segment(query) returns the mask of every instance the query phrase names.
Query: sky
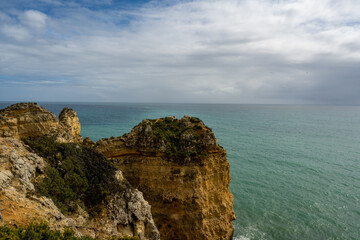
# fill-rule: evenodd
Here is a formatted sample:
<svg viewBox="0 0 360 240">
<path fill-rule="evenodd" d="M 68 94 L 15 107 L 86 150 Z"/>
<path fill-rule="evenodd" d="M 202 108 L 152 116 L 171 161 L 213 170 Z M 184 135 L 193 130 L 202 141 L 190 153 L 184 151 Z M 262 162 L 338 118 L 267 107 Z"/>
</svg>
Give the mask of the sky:
<svg viewBox="0 0 360 240">
<path fill-rule="evenodd" d="M 68 1 L 48 0 L 0 0 L 0 101 L 64 101 L 87 102 L 148 102 L 193 103 L 296 104 L 360 104 L 360 0 L 354 0 L 206 0 L 139 1 L 131 0 L 72 0 Z"/>
</svg>

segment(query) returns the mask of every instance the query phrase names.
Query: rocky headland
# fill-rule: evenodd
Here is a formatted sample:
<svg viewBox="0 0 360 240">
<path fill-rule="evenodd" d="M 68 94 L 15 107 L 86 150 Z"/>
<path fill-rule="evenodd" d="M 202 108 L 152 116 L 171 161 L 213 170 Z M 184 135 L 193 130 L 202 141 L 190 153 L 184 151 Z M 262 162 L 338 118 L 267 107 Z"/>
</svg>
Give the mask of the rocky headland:
<svg viewBox="0 0 360 240">
<path fill-rule="evenodd" d="M 81 128 L 80 123 L 75 111 L 65 107 L 61 112 L 58 119 L 54 114 L 38 105 L 37 103 L 19 103 L 0 110 L 0 137 L 10 137 L 20 139 L 18 138 L 32 136 L 30 137 L 49 136 L 54 136 L 58 142 L 70 142 L 81 143 L 82 139 L 80 132 Z"/>
<path fill-rule="evenodd" d="M 226 151 L 219 146 L 213 133 L 200 119 L 186 116 L 180 120 L 170 117 L 153 120 L 145 120 L 135 127 L 130 133 L 118 138 L 104 139 L 97 142 L 95 146 L 96 150 L 115 162 L 116 166 L 123 172 L 126 179 L 134 186 L 143 192 L 145 199 L 151 204 L 153 217 L 163 239 L 232 239 L 233 229 L 232 222 L 235 218 L 233 208 L 233 197 L 229 190 L 230 176 L 230 167 L 226 157 Z"/>
<path fill-rule="evenodd" d="M 82 140 L 80 133 L 80 124 L 75 112 L 67 107 L 62 110 L 58 119 L 50 112 L 35 103 L 23 103 L 13 105 L 0 111 L 0 207 L 5 224 L 19 227 L 23 227 L 34 221 L 47 221 L 50 227 L 56 230 L 72 229 L 76 236 L 89 236 L 99 239 L 105 239 L 111 236 L 138 236 L 142 239 L 156 240 L 161 238 L 152 218 L 150 205 L 144 199 L 142 193 L 131 186 L 123 177 L 121 171 L 112 168 L 105 157 L 79 145 Z M 81 161 L 86 161 L 84 168 L 92 169 L 92 172 L 86 172 L 80 169 L 81 165 L 75 165 Z M 93 186 L 101 182 L 108 182 L 116 187 L 106 188 L 106 183 L 97 188 Z M 93 193 L 106 196 L 100 199 L 91 195 Z M 39 139 L 43 141 L 29 147 Z M 86 203 L 90 199 L 97 204 Z M 90 181 L 82 181 L 88 177 Z M 95 179 L 92 183 L 90 177 Z M 86 159 L 80 157 L 85 155 Z M 82 187 L 77 191 L 73 190 Z"/>
<path fill-rule="evenodd" d="M 232 239 L 233 229 L 232 222 L 235 218 L 233 207 L 233 197 L 229 190 L 230 176 L 230 167 L 226 157 L 226 151 L 218 144 L 212 131 L 200 119 L 186 116 L 180 120 L 170 117 L 153 120 L 145 120 L 133 128 L 131 132 L 120 137 L 101 140 L 95 143 L 88 138 L 81 140 L 79 119 L 72 109 L 64 108 L 58 117 L 35 103 L 23 103 L 13 105 L 0 111 L 0 209 L 5 209 L 2 214 L 7 225 L 24 226 L 35 220 L 46 220 L 53 229 L 72 228 L 77 236 L 89 235 L 95 238 L 104 239 L 110 236 L 137 236 L 141 239 L 188 239 Z M 56 172 L 70 188 L 79 197 L 63 199 L 51 191 L 45 189 L 49 184 L 51 177 L 48 172 Z M 105 176 L 111 176 L 99 181 L 105 182 L 99 195 L 106 194 L 101 198 L 92 198 L 97 189 L 89 186 L 95 185 L 92 176 Z M 84 166 L 94 166 L 92 172 L 80 166 Z M 80 165 L 70 168 L 65 166 Z"/>
</svg>

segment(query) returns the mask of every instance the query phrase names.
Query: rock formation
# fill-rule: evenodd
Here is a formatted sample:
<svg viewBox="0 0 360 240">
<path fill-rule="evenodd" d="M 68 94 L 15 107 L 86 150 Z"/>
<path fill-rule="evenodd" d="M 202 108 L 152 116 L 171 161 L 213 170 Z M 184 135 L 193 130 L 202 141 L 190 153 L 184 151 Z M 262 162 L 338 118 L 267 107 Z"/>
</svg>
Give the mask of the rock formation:
<svg viewBox="0 0 360 240">
<path fill-rule="evenodd" d="M 80 123 L 75 111 L 68 108 L 64 108 L 60 115 L 58 120 L 54 114 L 43 108 L 36 103 L 19 103 L 10 106 L 4 109 L 0 110 L 0 137 L 10 137 L 17 138 L 29 136 L 34 137 L 48 135 L 56 136 L 59 142 L 81 142 L 82 140 L 80 133 Z"/>
<path fill-rule="evenodd" d="M 127 184 L 121 184 L 127 187 L 109 196 L 106 206 L 95 217 L 90 217 L 83 206 L 78 206 L 75 213 L 64 215 L 58 208 L 51 199 L 37 194 L 34 183 L 46 177 L 45 172 L 48 162 L 33 152 L 31 148 L 18 139 L 22 137 L 52 136 L 61 142 L 81 142 L 80 127 L 76 114 L 73 110 L 66 108 L 61 112 L 59 120 L 50 112 L 34 103 L 16 104 L 0 111 L 0 209 L 5 209 L 2 214 L 5 224 L 14 225 L 19 227 L 24 226 L 35 220 L 44 220 L 48 222 L 50 227 L 57 230 L 62 230 L 66 228 L 72 228 L 78 236 L 88 235 L 100 239 L 104 239 L 110 236 L 140 236 L 142 240 L 159 240 L 160 236 L 152 217 L 150 205 L 145 201 L 141 192 Z M 114 178 L 119 184 L 126 182 L 121 171 L 117 171 Z"/>
<path fill-rule="evenodd" d="M 163 240 L 210 239 L 222 239 L 227 240 L 232 239 L 233 231 L 232 222 L 235 218 L 233 207 L 233 197 L 229 190 L 230 176 L 230 169 L 225 150 L 219 146 L 214 135 L 210 129 L 204 125 L 202 121 L 196 118 L 186 116 L 182 119 L 167 118 L 152 120 L 145 120 L 134 128 L 130 133 L 118 138 L 102 139 L 96 143 L 95 149 L 116 162 L 117 167 L 122 171 L 129 182 L 143 192 L 145 198 L 151 205 L 154 219 Z"/>
<path fill-rule="evenodd" d="M 142 240 L 160 240 L 159 230 L 163 240 L 218 239 L 228 240 L 232 238 L 233 230 L 232 222 L 235 218 L 233 207 L 233 197 L 229 190 L 230 176 L 230 169 L 225 150 L 219 146 L 213 133 L 200 119 L 186 116 L 179 120 L 172 117 L 153 120 L 144 120 L 129 133 L 121 137 L 101 140 L 94 144 L 89 138 L 81 139 L 79 118 L 72 109 L 64 108 L 57 119 L 54 114 L 34 103 L 22 103 L 0 110 L 0 208 L 6 224 L 24 226 L 34 220 L 46 220 L 53 229 L 60 230 L 66 227 L 72 228 L 78 236 L 87 235 L 101 239 L 111 236 L 140 236 Z M 23 140 L 30 141 L 33 137 L 50 136 L 58 142 L 72 144 L 73 148 L 84 149 L 88 151 L 101 153 L 117 165 L 118 171 L 113 167 L 113 181 L 125 187 L 109 195 L 105 206 L 92 218 L 86 211 L 86 206 L 78 206 L 76 212 L 69 214 L 63 214 L 49 197 L 39 196 L 38 191 L 34 184 L 49 176 L 46 171 L 52 163 L 37 155 L 31 148 L 20 141 L 20 137 L 30 137 Z M 55 163 L 62 167 L 62 155 L 54 154 Z M 109 162 L 102 156 L 103 164 Z M 140 190 L 131 187 L 127 181 Z"/>
<path fill-rule="evenodd" d="M 65 107 L 60 113 L 59 116 L 60 127 L 61 125 L 65 131 L 61 131 L 65 133 L 65 134 L 62 138 L 66 140 L 67 139 L 72 139 L 72 142 L 82 142 L 82 138 L 80 134 L 81 128 L 81 126 L 78 118 L 76 113 L 73 109 Z"/>
</svg>

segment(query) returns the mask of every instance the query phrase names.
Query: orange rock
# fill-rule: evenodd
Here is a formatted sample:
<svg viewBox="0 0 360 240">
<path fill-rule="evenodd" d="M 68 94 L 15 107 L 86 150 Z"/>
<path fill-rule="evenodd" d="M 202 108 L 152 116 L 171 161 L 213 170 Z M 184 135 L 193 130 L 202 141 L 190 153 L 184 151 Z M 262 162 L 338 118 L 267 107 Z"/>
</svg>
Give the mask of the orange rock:
<svg viewBox="0 0 360 240">
<path fill-rule="evenodd" d="M 59 142 L 75 142 L 79 143 L 82 142 L 82 138 L 80 134 L 80 123 L 75 111 L 65 107 L 59 116 L 60 122 L 53 113 L 43 108 L 36 103 L 18 103 L 0 110 L 0 137 L 12 137 L 17 138 L 30 136 L 33 137 L 48 135 L 55 136 Z"/>
<path fill-rule="evenodd" d="M 235 218 L 233 207 L 233 196 L 229 190 L 230 176 L 230 167 L 226 157 L 226 151 L 219 146 L 213 133 L 199 119 L 186 116 L 182 119 L 168 118 L 152 120 L 145 120 L 134 128 L 130 133 L 121 137 L 101 140 L 96 143 L 95 149 L 114 161 L 129 182 L 143 192 L 145 199 L 151 204 L 153 217 L 163 240 L 209 239 L 210 240 L 219 239 L 232 240 L 233 230 L 232 222 Z"/>
</svg>

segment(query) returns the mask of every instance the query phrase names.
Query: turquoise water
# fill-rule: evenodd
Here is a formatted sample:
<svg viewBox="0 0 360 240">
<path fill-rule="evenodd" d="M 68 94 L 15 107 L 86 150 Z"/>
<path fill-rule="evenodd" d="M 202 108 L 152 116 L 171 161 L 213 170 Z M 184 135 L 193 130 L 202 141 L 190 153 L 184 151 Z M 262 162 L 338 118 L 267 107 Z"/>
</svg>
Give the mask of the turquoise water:
<svg viewBox="0 0 360 240">
<path fill-rule="evenodd" d="M 197 116 L 212 128 L 220 144 L 227 150 L 232 179 L 230 188 L 234 196 L 234 207 L 237 218 L 234 222 L 235 230 L 234 240 L 243 240 L 272 239 L 276 240 L 289 239 L 360 239 L 360 106 L 311 106 L 289 105 L 240 105 L 184 104 L 59 104 L 44 103 L 40 104 L 57 114 L 65 106 L 73 107 L 77 112 L 82 125 L 82 135 L 95 140 L 105 137 L 118 136 L 130 131 L 132 127 L 145 118 L 156 118 L 168 116 L 175 116 L 179 118 L 185 115 Z M 0 109 L 9 104 L 0 103 Z"/>
</svg>

